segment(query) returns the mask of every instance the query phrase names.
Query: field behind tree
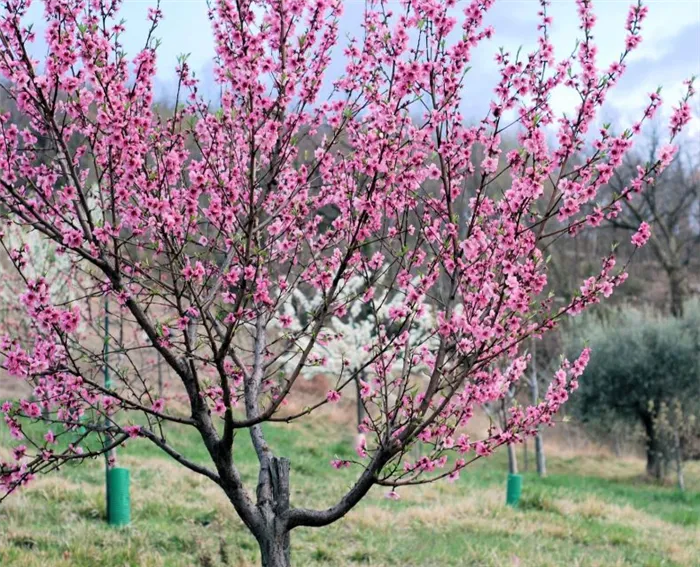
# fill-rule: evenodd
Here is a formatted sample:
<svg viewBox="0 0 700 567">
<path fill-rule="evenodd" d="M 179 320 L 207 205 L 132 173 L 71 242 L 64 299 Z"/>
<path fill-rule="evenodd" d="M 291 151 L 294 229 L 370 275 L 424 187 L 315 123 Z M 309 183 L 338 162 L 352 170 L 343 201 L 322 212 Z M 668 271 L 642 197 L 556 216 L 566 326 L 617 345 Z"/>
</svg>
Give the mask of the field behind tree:
<svg viewBox="0 0 700 567">
<path fill-rule="evenodd" d="M 456 484 L 442 483 L 400 490 L 401 500 L 387 500 L 384 489 L 377 489 L 342 521 L 325 529 L 296 529 L 292 534 L 294 566 L 493 566 L 497 567 L 584 566 L 700 566 L 700 462 L 687 465 L 688 492 L 681 494 L 672 486 L 653 485 L 642 478 L 643 461 L 631 458 L 619 459 L 601 453 L 573 454 L 549 446 L 549 477 L 540 480 L 533 472 L 525 473 L 521 506 L 516 510 L 505 507 L 505 454 L 471 465 Z M 136 440 L 119 450 L 120 465 L 131 468 L 132 525 L 125 529 L 109 528 L 104 521 L 104 461 L 99 460 L 68 467 L 51 476 L 41 478 L 0 505 L 0 565 L 11 567 L 123 567 L 241 567 L 258 565 L 258 547 L 215 484 L 180 467 L 145 441 Z M 320 507 L 335 502 L 355 477 L 351 471 L 334 471 L 328 463 L 333 456 L 352 457 L 353 448 L 352 428 L 317 419 L 303 425 L 280 426 L 267 429 L 268 440 L 278 454 L 292 458 L 292 504 Z M 236 438 L 236 452 L 246 481 L 252 486 L 255 470 L 254 455 L 244 431 Z M 173 431 L 187 455 L 206 463 L 206 454 L 191 431 Z M 8 447 L 9 440 L 0 436 L 0 447 Z"/>
</svg>

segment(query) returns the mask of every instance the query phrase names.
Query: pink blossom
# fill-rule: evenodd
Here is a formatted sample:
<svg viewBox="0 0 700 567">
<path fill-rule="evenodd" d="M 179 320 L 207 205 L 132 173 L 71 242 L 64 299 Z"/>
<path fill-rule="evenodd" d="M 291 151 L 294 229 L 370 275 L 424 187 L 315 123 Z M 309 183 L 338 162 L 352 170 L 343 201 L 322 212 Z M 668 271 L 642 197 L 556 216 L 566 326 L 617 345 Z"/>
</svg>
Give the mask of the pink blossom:
<svg viewBox="0 0 700 567">
<path fill-rule="evenodd" d="M 356 452 L 360 458 L 364 458 L 368 457 L 366 437 L 363 435 L 359 435 L 357 440 L 356 447 Z"/>
<path fill-rule="evenodd" d="M 372 390 L 371 385 L 363 380 L 360 379 L 359 384 L 360 382 L 360 395 L 362 399 L 366 399 L 370 397 L 372 394 Z"/>
<path fill-rule="evenodd" d="M 219 398 L 215 402 L 213 410 L 215 414 L 219 416 L 223 416 L 225 414 L 226 410 L 226 406 L 223 401 L 223 400 Z"/>
<path fill-rule="evenodd" d="M 498 159 L 494 157 L 491 157 L 484 159 L 481 165 L 482 169 L 486 174 L 490 174 L 496 172 L 498 167 Z"/>
<path fill-rule="evenodd" d="M 83 237 L 82 233 L 78 230 L 70 230 L 63 234 L 63 243 L 67 246 L 71 247 L 76 248 L 80 247 L 83 241 Z"/>
<path fill-rule="evenodd" d="M 329 403 L 336 403 L 340 401 L 341 396 L 340 392 L 333 390 L 329 390 L 327 393 L 326 398 Z"/>
<path fill-rule="evenodd" d="M 651 234 L 650 226 L 646 222 L 642 222 L 639 227 L 636 233 L 632 236 L 631 240 L 633 244 L 637 247 L 641 247 L 645 245 L 649 238 Z"/>
<path fill-rule="evenodd" d="M 373 254 L 371 259 L 368 263 L 369 267 L 374 270 L 378 270 L 382 265 L 384 261 L 384 256 L 379 251 Z"/>
<path fill-rule="evenodd" d="M 71 310 L 67 311 L 63 311 L 60 316 L 60 320 L 59 324 L 62 330 L 67 333 L 72 333 L 76 331 L 80 318 L 80 309 L 76 304 Z"/>
<path fill-rule="evenodd" d="M 678 149 L 676 145 L 669 144 L 662 147 L 659 151 L 658 159 L 660 163 L 662 168 L 666 168 L 670 164 Z"/>
<path fill-rule="evenodd" d="M 136 438 L 140 435 L 141 427 L 137 425 L 133 425 L 131 426 L 127 426 L 123 427 L 124 432 L 126 432 L 131 439 Z"/>
<path fill-rule="evenodd" d="M 478 456 L 483 457 L 489 456 L 492 452 L 492 449 L 485 443 L 480 441 L 475 444 L 475 451 Z"/>
<path fill-rule="evenodd" d="M 12 454 L 14 461 L 18 461 L 24 457 L 26 453 L 27 449 L 26 445 L 21 445 L 14 447 L 12 450 Z"/>
</svg>

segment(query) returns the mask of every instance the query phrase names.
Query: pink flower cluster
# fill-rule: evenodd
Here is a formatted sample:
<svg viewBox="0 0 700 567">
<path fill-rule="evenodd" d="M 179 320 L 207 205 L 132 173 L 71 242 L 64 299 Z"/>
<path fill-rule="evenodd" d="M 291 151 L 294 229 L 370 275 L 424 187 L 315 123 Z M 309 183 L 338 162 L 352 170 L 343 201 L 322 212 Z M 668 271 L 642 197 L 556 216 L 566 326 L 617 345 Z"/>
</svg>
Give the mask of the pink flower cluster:
<svg viewBox="0 0 700 567">
<path fill-rule="evenodd" d="M 645 222 L 640 224 L 640 225 L 636 233 L 632 236 L 631 240 L 632 244 L 637 247 L 641 247 L 645 245 L 649 238 L 651 234 L 651 230 L 649 225 Z"/>
</svg>

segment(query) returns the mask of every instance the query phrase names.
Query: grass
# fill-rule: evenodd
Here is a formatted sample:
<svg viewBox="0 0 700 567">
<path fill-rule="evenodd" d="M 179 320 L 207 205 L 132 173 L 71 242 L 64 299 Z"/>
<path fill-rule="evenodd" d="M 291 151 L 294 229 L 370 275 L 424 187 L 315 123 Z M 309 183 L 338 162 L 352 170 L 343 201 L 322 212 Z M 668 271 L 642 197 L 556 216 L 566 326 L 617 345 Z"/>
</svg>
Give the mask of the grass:
<svg viewBox="0 0 700 567">
<path fill-rule="evenodd" d="M 556 566 L 700 566 L 700 465 L 687 465 L 688 493 L 680 494 L 672 487 L 647 483 L 639 476 L 643 463 L 595 455 L 550 457 L 548 478 L 525 473 L 521 506 L 516 510 L 505 507 L 505 454 L 473 465 L 456 484 L 443 483 L 402 490 L 400 501 L 386 500 L 383 490 L 376 490 L 343 520 L 325 529 L 296 529 L 292 536 L 294 566 L 510 566 L 533 567 Z M 120 464 L 130 468 L 132 476 L 132 526 L 122 529 L 109 528 L 104 521 L 104 466 L 102 460 L 64 468 L 60 473 L 41 479 L 0 506 L 0 565 L 16 567 L 91 567 L 95 565 L 154 567 L 245 567 L 259 564 L 257 544 L 245 529 L 220 490 L 208 480 L 183 469 L 143 441 L 133 441 L 119 453 Z M 333 504 L 353 480 L 352 471 L 334 471 L 328 464 L 331 458 L 352 453 L 352 435 L 345 427 L 317 422 L 267 429 L 268 441 L 279 454 L 292 457 L 292 504 L 319 507 Z M 243 434 L 236 441 L 236 459 L 249 486 L 255 479 L 255 460 L 250 444 Z M 173 437 L 186 455 L 205 463 L 207 457 L 194 435 L 179 429 Z M 0 446 L 7 446 L 5 438 L 0 438 Z"/>
</svg>

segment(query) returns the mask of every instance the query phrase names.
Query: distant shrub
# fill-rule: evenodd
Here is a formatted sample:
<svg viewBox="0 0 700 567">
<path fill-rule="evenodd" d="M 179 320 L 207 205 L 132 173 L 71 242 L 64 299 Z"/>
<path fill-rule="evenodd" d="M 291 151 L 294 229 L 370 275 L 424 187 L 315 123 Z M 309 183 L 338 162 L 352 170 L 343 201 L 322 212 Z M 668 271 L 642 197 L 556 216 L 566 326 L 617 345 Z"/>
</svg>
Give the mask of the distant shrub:
<svg viewBox="0 0 700 567">
<path fill-rule="evenodd" d="M 687 427 L 700 410 L 700 305 L 691 302 L 683 319 L 660 317 L 649 313 L 631 309 L 612 313 L 602 318 L 585 318 L 576 328 L 569 341 L 572 351 L 581 347 L 584 336 L 591 349 L 591 359 L 581 381 L 580 390 L 574 398 L 574 410 L 584 422 L 606 422 L 612 427 L 616 424 L 639 424 L 643 429 L 646 437 L 647 453 L 647 472 L 660 479 L 664 474 L 666 464 L 678 451 L 675 441 L 686 447 L 697 434 L 697 427 Z"/>
</svg>

